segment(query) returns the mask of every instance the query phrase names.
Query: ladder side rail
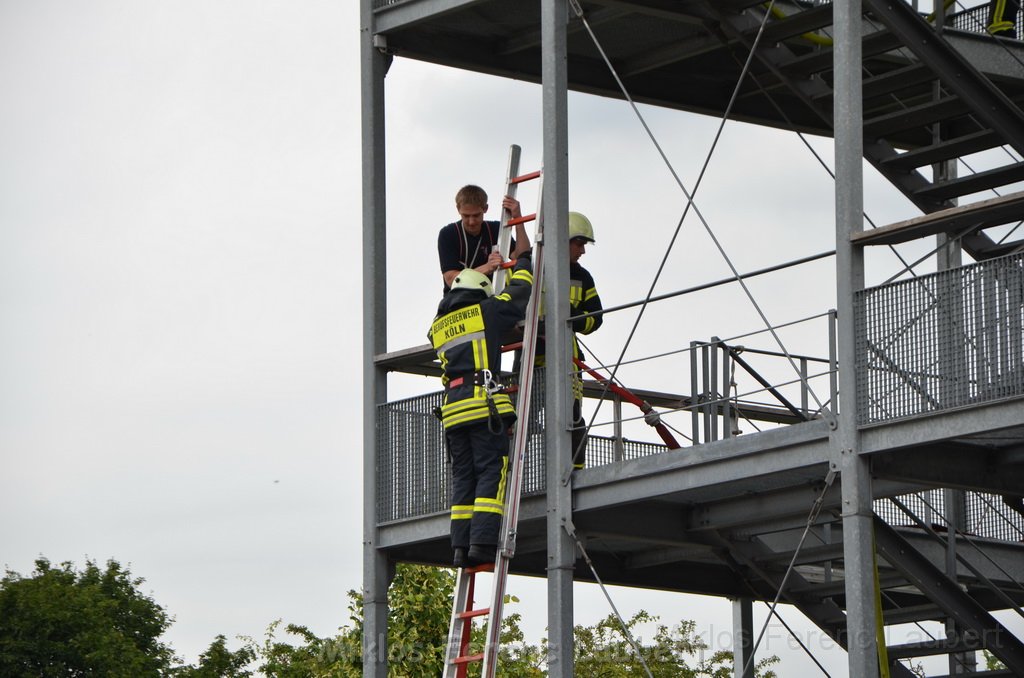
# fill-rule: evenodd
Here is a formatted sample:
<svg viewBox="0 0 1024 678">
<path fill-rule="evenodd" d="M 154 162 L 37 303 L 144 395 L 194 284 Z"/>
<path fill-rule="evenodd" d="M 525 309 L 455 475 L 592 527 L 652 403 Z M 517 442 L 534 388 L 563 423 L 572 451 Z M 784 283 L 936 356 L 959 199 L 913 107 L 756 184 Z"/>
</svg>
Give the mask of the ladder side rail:
<svg viewBox="0 0 1024 678">
<path fill-rule="evenodd" d="M 466 674 L 465 664 L 456 662 L 455 659 L 463 656 L 468 644 L 467 631 L 470 631 L 470 620 L 463 617 L 462 613 L 467 610 L 473 599 L 475 586 L 475 573 L 465 568 L 460 568 L 457 574 L 456 587 L 453 597 L 453 603 L 446 649 L 446 658 L 443 678 L 463 678 Z"/>
<path fill-rule="evenodd" d="M 533 268 L 534 282 L 528 306 L 523 338 L 516 411 L 517 417 L 513 441 L 513 452 L 511 460 L 511 475 L 503 515 L 492 585 L 492 595 L 481 678 L 494 678 L 496 671 L 505 593 L 510 560 L 514 554 L 522 485 L 523 467 L 528 436 L 530 401 L 532 391 L 541 299 L 541 291 L 543 287 L 543 215 L 539 206 L 543 196 L 543 175 L 538 192 L 538 206 L 534 238 Z"/>
<path fill-rule="evenodd" d="M 521 147 L 514 144 L 510 146 L 506 180 L 505 194 L 515 198 L 518 184 L 515 180 L 518 174 L 521 152 Z M 509 223 L 510 215 L 507 209 L 502 208 L 499 226 L 497 251 L 501 254 L 503 262 L 508 260 L 511 247 L 511 236 L 512 228 Z M 504 290 L 507 273 L 504 269 L 500 268 L 493 274 L 492 286 L 495 294 L 499 294 Z"/>
</svg>

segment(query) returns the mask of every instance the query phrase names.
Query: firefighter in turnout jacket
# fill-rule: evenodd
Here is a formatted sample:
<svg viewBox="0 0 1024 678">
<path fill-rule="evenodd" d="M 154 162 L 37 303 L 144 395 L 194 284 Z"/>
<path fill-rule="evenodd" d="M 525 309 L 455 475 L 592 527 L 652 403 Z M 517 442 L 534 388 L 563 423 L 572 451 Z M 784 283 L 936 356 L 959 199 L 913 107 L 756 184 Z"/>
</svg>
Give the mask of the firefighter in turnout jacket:
<svg viewBox="0 0 1024 678">
<path fill-rule="evenodd" d="M 520 254 L 506 289 L 495 297 L 488 277 L 477 271 L 465 268 L 453 281 L 450 292 L 443 297 L 427 336 L 439 357 L 444 373 L 442 380 L 445 391 L 441 409 L 441 416 L 452 464 L 453 487 L 451 513 L 451 540 L 454 553 L 453 563 L 457 567 L 494 560 L 503 513 L 509 457 L 509 429 L 516 417 L 509 395 L 501 392 L 498 381 L 502 339 L 524 318 L 533 283 L 529 252 Z"/>
<path fill-rule="evenodd" d="M 593 314 L 572 321 L 572 358 L 585 359 L 576 334 L 587 335 L 601 327 L 603 320 L 601 312 L 603 308 L 593 277 L 590 272 L 579 263 L 579 259 L 585 254 L 587 245 L 595 242 L 593 226 L 586 216 L 578 212 L 569 212 L 569 300 L 571 317 L 587 314 Z M 572 378 L 573 403 L 572 416 L 572 461 L 574 470 L 584 468 L 586 463 L 587 425 L 582 413 L 583 383 L 574 367 Z M 540 315 L 540 334 L 537 343 L 535 367 L 545 366 L 544 311 L 545 303 L 542 296 Z M 518 372 L 521 359 L 521 351 L 517 351 L 513 370 Z"/>
</svg>

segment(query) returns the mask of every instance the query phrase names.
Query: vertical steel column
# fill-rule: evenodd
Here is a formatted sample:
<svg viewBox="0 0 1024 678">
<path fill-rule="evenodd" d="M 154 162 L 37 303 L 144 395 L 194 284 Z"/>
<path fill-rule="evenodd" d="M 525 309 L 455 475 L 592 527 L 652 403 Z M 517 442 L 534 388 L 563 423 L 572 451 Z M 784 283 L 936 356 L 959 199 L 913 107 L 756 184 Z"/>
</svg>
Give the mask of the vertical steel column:
<svg viewBox="0 0 1024 678">
<path fill-rule="evenodd" d="M 566 0 L 541 0 L 544 194 L 543 198 L 545 265 L 545 293 L 551 302 L 546 308 L 546 415 L 545 440 L 547 452 L 547 552 L 549 656 L 547 674 L 553 678 L 571 678 L 574 674 L 573 641 L 573 593 L 575 544 L 567 529 L 571 529 L 572 497 L 571 481 L 565 482 L 571 470 L 571 438 L 570 433 L 572 394 L 569 374 L 571 370 L 568 322 L 569 313 L 568 196 L 567 93 L 567 26 L 568 8 Z"/>
<path fill-rule="evenodd" d="M 386 289 L 384 80 L 388 57 L 374 46 L 374 20 L 371 0 L 363 0 L 361 7 L 360 42 L 361 66 L 361 98 L 363 299 L 363 582 L 364 628 L 362 644 L 364 678 L 386 678 L 388 674 L 387 657 L 387 593 L 391 572 L 387 557 L 377 549 L 376 424 L 377 405 L 387 400 L 386 373 L 374 365 L 374 356 L 386 351 Z"/>
<path fill-rule="evenodd" d="M 715 441 L 719 440 L 719 427 L 718 414 L 721 410 L 721 400 L 718 385 L 718 366 L 717 362 L 718 352 L 721 343 L 718 337 L 712 337 L 712 343 L 708 346 L 709 356 L 709 365 L 708 372 L 710 379 L 710 396 L 713 402 L 710 411 L 711 417 L 710 421 L 711 425 L 711 440 Z"/>
<path fill-rule="evenodd" d="M 936 291 L 940 296 L 938 321 L 944 326 L 940 328 L 939 357 L 939 381 L 936 396 L 943 404 L 953 401 L 959 396 L 958 376 L 962 374 L 964 334 L 962 324 L 963 310 L 959 279 L 947 275 L 945 284 L 938 285 Z M 956 530 L 963 530 L 964 512 L 953 508 L 962 508 L 965 498 L 964 490 L 944 489 L 945 510 L 948 523 L 947 538 L 946 573 L 954 581 L 958 580 L 956 555 L 957 545 Z M 962 267 L 961 241 L 943 233 L 936 236 L 937 271 L 948 271 Z M 948 667 L 950 674 L 964 673 L 977 667 L 975 652 L 949 654 Z M 955 179 L 957 175 L 957 160 L 948 160 L 932 166 L 935 183 Z M 945 4 L 943 0 L 933 0 L 934 23 L 940 39 L 946 20 Z M 947 639 L 954 640 L 961 638 L 962 632 L 953 618 L 946 618 L 945 625 Z M 936 123 L 932 138 L 939 143 L 945 137 L 942 123 Z M 942 96 L 941 85 L 935 82 L 933 97 L 937 100 Z"/>
<path fill-rule="evenodd" d="M 690 405 L 691 413 L 692 441 L 695 446 L 701 443 L 700 431 L 700 417 L 701 419 L 700 406 L 701 398 L 699 394 L 699 383 L 698 352 L 699 343 L 691 340 L 690 345 L 691 389 L 691 400 Z"/>
<path fill-rule="evenodd" d="M 702 405 L 701 407 L 704 430 L 704 442 L 712 442 L 715 440 L 712 422 L 712 396 L 709 369 L 709 357 L 710 345 L 702 342 L 700 364 L 702 372 L 701 374 L 702 392 L 701 399 Z"/>
<path fill-rule="evenodd" d="M 755 674 L 754 662 L 749 660 L 753 652 L 753 630 L 752 599 L 746 598 L 732 599 L 733 629 L 733 646 L 734 678 L 754 678 Z"/>
<path fill-rule="evenodd" d="M 809 418 L 809 384 L 808 380 L 809 374 L 808 365 L 808 361 L 806 357 L 801 357 L 799 361 L 800 375 L 800 409 L 805 418 Z"/>
<path fill-rule="evenodd" d="M 878 650 L 875 633 L 873 557 L 873 518 L 871 485 L 867 461 L 859 455 L 855 371 L 860 368 L 855 341 L 854 292 L 864 286 L 863 251 L 851 244 L 850 235 L 863 229 L 863 130 L 861 18 L 861 0 L 835 0 L 834 5 L 834 114 L 836 173 L 836 264 L 839 329 L 838 335 L 840 375 L 839 388 L 841 407 L 831 442 L 834 464 L 839 466 L 841 478 L 847 617 L 847 640 L 849 675 L 861 678 L 877 678 L 879 674 Z"/>
<path fill-rule="evenodd" d="M 830 399 L 829 408 L 833 412 L 837 412 L 839 407 L 838 396 L 838 367 L 837 344 L 837 311 L 833 308 L 828 314 L 829 386 L 829 397 Z M 858 403 L 851 403 L 850 407 L 856 409 Z"/>
<path fill-rule="evenodd" d="M 722 352 L 722 378 L 723 390 L 722 407 L 723 439 L 732 438 L 738 428 L 734 421 L 735 412 L 731 402 L 732 392 L 732 376 L 731 372 L 732 362 L 728 346 L 723 342 L 720 344 Z"/>
<path fill-rule="evenodd" d="M 945 510 L 944 511 L 948 528 L 946 532 L 946 552 L 945 571 L 952 581 L 958 581 L 957 551 L 959 542 L 959 534 L 967 531 L 967 518 L 966 491 L 959 489 L 943 488 Z M 948 670 L 951 675 L 973 672 L 977 670 L 977 654 L 974 650 L 957 653 L 950 653 L 948 661 Z M 945 624 L 946 640 L 965 640 L 964 628 L 951 617 L 947 617 Z"/>
<path fill-rule="evenodd" d="M 613 394 L 612 398 L 614 422 L 613 425 L 614 447 L 613 452 L 613 461 L 618 462 L 623 461 L 625 456 L 624 440 L 624 436 L 622 424 L 623 417 L 622 402 L 622 397 Z"/>
</svg>

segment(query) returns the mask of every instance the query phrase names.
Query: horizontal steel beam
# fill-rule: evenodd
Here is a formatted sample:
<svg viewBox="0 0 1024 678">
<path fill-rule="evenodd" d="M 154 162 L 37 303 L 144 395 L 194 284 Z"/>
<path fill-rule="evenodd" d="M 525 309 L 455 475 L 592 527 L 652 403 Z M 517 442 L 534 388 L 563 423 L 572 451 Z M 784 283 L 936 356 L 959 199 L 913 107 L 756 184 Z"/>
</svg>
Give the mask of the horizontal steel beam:
<svg viewBox="0 0 1024 678">
<path fill-rule="evenodd" d="M 446 14 L 467 9 L 475 5 L 483 4 L 486 0 L 417 0 L 413 2 L 401 2 L 379 8 L 374 13 L 374 33 L 385 33 L 396 30 L 407 29 L 428 20 L 433 21 Z"/>
<path fill-rule="evenodd" d="M 722 499 L 730 493 L 743 494 L 771 488 L 765 477 L 775 475 L 774 482 L 791 485 L 806 485 L 812 480 L 825 478 L 830 458 L 829 429 L 824 421 L 814 421 L 649 456 L 622 463 L 588 469 L 577 473 L 574 483 L 577 511 L 664 497 L 678 501 L 690 494 L 695 502 L 707 490 Z"/>
</svg>

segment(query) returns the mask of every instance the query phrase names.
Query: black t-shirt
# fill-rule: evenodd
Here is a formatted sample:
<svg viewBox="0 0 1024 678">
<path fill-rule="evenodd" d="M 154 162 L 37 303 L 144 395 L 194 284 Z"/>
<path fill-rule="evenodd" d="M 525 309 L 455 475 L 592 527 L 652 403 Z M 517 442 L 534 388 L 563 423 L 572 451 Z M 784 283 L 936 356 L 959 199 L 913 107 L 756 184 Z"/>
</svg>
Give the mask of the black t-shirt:
<svg viewBox="0 0 1024 678">
<path fill-rule="evenodd" d="M 438 236 L 438 253 L 441 273 L 451 270 L 461 271 L 466 268 L 474 268 L 486 262 L 493 249 L 498 243 L 500 221 L 484 221 L 479 234 L 474 236 L 466 233 L 460 221 L 446 225 L 440 230 Z M 515 243 L 513 238 L 509 248 L 514 249 Z"/>
</svg>

